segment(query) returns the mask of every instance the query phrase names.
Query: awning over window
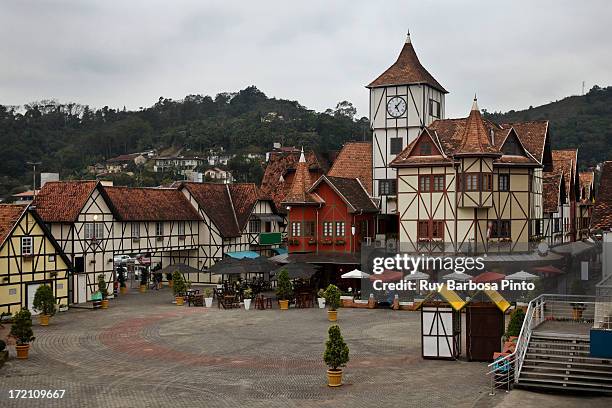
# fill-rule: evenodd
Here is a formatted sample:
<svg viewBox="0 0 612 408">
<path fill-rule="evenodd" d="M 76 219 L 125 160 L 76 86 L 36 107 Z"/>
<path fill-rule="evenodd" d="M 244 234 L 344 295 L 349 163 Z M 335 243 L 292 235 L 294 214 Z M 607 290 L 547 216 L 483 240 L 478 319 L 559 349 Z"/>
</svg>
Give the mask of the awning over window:
<svg viewBox="0 0 612 408">
<path fill-rule="evenodd" d="M 256 252 L 252 251 L 239 251 L 235 252 L 232 252 L 226 253 L 227 256 L 236 259 L 241 259 L 248 258 L 252 259 L 257 258 L 261 255 Z"/>
<path fill-rule="evenodd" d="M 277 222 L 281 223 L 284 222 L 284 218 L 278 215 L 270 214 L 253 214 L 255 217 L 264 222 Z"/>
</svg>

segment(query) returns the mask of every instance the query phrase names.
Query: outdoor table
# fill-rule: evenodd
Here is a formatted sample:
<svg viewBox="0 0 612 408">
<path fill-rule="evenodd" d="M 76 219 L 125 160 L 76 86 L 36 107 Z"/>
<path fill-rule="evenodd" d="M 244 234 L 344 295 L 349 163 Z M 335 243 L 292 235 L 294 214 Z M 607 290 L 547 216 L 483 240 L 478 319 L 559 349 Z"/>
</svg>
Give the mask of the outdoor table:
<svg viewBox="0 0 612 408">
<path fill-rule="evenodd" d="M 268 309 L 272 309 L 272 300 L 270 297 L 266 297 L 262 295 L 260 295 L 255 298 L 255 308 L 261 310 Z"/>
</svg>

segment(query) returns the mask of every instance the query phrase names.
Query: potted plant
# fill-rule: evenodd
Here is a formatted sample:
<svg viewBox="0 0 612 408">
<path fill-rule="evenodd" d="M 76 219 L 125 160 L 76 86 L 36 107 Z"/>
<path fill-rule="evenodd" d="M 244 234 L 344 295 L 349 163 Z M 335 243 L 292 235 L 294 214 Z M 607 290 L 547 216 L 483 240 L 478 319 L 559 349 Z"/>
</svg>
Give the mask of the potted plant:
<svg viewBox="0 0 612 408">
<path fill-rule="evenodd" d="M 52 288 L 48 285 L 44 284 L 37 288 L 36 292 L 34 297 L 33 304 L 34 309 L 40 312 L 39 321 L 41 326 L 48 326 L 50 317 L 54 315 L 56 311 L 56 300 L 53 294 Z"/>
<path fill-rule="evenodd" d="M 583 313 L 586 308 L 586 304 L 581 302 L 573 302 L 572 304 L 571 302 L 572 310 L 573 321 L 578 321 L 582 319 Z"/>
<path fill-rule="evenodd" d="M 291 283 L 289 279 L 288 273 L 286 269 L 282 269 L 277 276 L 277 285 L 276 294 L 279 300 L 280 310 L 288 310 L 289 305 L 289 300 L 291 297 L 293 292 Z"/>
<path fill-rule="evenodd" d="M 120 293 L 123 294 L 127 293 L 126 280 L 126 275 L 125 270 L 123 267 L 119 267 L 118 270 L 117 280 L 118 280 L 120 287 Z"/>
<path fill-rule="evenodd" d="M 249 310 L 251 305 L 253 294 L 253 292 L 251 288 L 248 288 L 244 290 L 244 295 L 243 293 L 244 298 L 244 302 L 245 310 Z"/>
<path fill-rule="evenodd" d="M 319 290 L 317 293 L 317 297 L 318 305 L 320 309 L 324 309 L 325 307 L 325 302 L 324 291 L 323 289 L 319 289 Z"/>
<path fill-rule="evenodd" d="M 103 309 L 107 309 L 109 305 L 107 286 L 105 279 L 104 274 L 99 274 L 98 277 L 98 289 L 102 296 L 101 304 L 101 308 Z"/>
<path fill-rule="evenodd" d="M 178 270 L 173 273 L 173 290 L 175 297 L 176 305 L 181 307 L 184 303 L 184 296 L 187 290 L 187 284 L 184 279 L 182 275 Z"/>
<path fill-rule="evenodd" d="M 330 368 L 327 370 L 328 386 L 333 387 L 337 387 L 342 385 L 342 376 L 343 372 L 341 368 L 347 364 L 349 360 L 349 349 L 342 336 L 338 325 L 332 325 L 328 331 L 328 339 L 326 342 L 326 347 L 323 358 L 325 363 Z"/>
<path fill-rule="evenodd" d="M 512 337 L 519 336 L 525 317 L 525 313 L 523 309 L 517 308 L 512 313 L 510 317 L 510 321 L 507 328 L 504 336 L 506 341 L 507 340 Z"/>
<path fill-rule="evenodd" d="M 172 273 L 168 272 L 166 274 L 166 278 L 168 282 L 168 285 L 171 289 L 173 286 L 173 278 Z"/>
<path fill-rule="evenodd" d="M 210 308 L 211 306 L 212 308 L 213 298 L 213 292 L 212 288 L 208 287 L 204 289 L 204 298 L 206 307 Z"/>
<path fill-rule="evenodd" d="M 32 329 L 32 320 L 30 311 L 27 309 L 22 309 L 16 313 L 15 313 L 9 335 L 15 339 L 16 343 L 17 359 L 27 359 L 29 351 L 29 343 L 35 340 Z"/>
<path fill-rule="evenodd" d="M 311 245 L 315 245 L 317 241 L 315 240 L 317 239 L 311 238 L 308 240 L 308 244 Z"/>
<path fill-rule="evenodd" d="M 337 321 L 337 310 L 340 305 L 340 297 L 341 293 L 338 287 L 332 284 L 330 284 L 327 288 L 324 293 L 325 301 L 329 308 L 328 313 L 328 320 L 332 322 Z"/>
<path fill-rule="evenodd" d="M 141 271 L 140 280 L 140 285 L 139 289 L 140 293 L 145 293 L 147 288 L 148 277 L 149 273 L 147 269 L 145 268 L 144 267 Z"/>
</svg>

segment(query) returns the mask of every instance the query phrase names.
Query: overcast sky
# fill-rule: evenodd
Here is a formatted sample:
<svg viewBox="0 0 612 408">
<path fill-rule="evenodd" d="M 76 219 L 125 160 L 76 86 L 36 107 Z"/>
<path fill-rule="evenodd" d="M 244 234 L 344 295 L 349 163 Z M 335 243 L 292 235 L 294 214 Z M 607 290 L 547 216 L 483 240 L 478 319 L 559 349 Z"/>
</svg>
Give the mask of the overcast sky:
<svg viewBox="0 0 612 408">
<path fill-rule="evenodd" d="M 0 104 L 21 104 L 45 98 L 55 98 L 59 101 L 133 109 L 154 104 L 160 96 L 176 99 L 196 93 L 213 95 L 255 85 L 269 96 L 291 99 L 318 111 L 334 106 L 340 100 L 350 100 L 358 109 L 359 116 L 367 116 L 368 91 L 364 87 L 395 61 L 404 41 L 408 27 L 421 62 L 447 90 L 447 117 L 466 116 L 476 91 L 480 106 L 490 111 L 520 109 L 581 93 L 583 80 L 587 90 L 593 85 L 612 85 L 612 0 L 462 1 L 393 0 L 211 1 L 10 0 L 0 1 Z"/>
</svg>

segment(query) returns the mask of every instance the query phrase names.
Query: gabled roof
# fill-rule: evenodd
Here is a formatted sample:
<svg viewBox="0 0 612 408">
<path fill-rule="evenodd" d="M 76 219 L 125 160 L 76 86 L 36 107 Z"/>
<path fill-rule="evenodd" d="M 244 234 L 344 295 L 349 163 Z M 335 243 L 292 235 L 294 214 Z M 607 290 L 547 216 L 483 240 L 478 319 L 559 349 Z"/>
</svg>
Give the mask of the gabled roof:
<svg viewBox="0 0 612 408">
<path fill-rule="evenodd" d="M 594 175 L 594 171 L 579 172 L 579 179 L 581 191 L 584 190 L 584 197 L 581 197 L 581 199 L 586 200 L 591 200 L 593 197 Z"/>
<path fill-rule="evenodd" d="M 550 173 L 555 174 L 563 174 L 565 183 L 565 190 L 567 194 L 570 194 L 572 182 L 576 177 L 577 165 L 577 159 L 578 153 L 577 149 L 564 149 L 560 150 L 552 150 L 553 168 L 551 172 L 544 172 L 544 174 Z"/>
<path fill-rule="evenodd" d="M 421 64 L 412 45 L 409 33 L 406 41 L 395 63 L 367 86 L 369 88 L 398 85 L 426 84 L 444 93 L 448 93 L 440 84 Z"/>
<path fill-rule="evenodd" d="M 346 178 L 327 176 L 321 176 L 312 186 L 309 190 L 310 193 L 314 193 L 319 185 L 324 182 L 330 186 L 341 198 L 349 208 L 349 212 L 354 213 L 373 213 L 378 212 L 378 209 L 359 180 L 356 178 Z"/>
<path fill-rule="evenodd" d="M 89 198 L 98 185 L 98 181 L 92 180 L 84 181 L 52 181 L 45 184 L 35 198 L 33 203 L 36 207 L 37 212 L 45 223 L 56 222 L 71 223 L 76 221 L 81 211 Z"/>
<path fill-rule="evenodd" d="M 108 204 L 116 218 L 121 221 L 180 221 L 199 220 L 201 219 L 197 212 L 180 191 L 173 188 L 145 188 L 123 187 L 114 186 L 110 187 L 105 186 L 101 188 L 106 192 L 108 200 Z"/>
<path fill-rule="evenodd" d="M 262 196 L 258 188 L 252 183 L 218 184 L 220 183 L 196 183 L 186 182 L 181 185 L 187 189 L 207 216 L 208 216 L 218 229 L 223 238 L 237 237 L 241 235 L 241 232 L 245 227 L 256 203 Z"/>
<path fill-rule="evenodd" d="M 373 167 L 372 142 L 348 142 L 342 148 L 327 175 L 334 177 L 353 178 L 358 178 L 364 186 L 369 194 L 372 194 L 372 181 Z"/>
<path fill-rule="evenodd" d="M 607 161 L 603 163 L 597 196 L 593 210 L 591 222 L 591 229 L 596 230 L 612 230 L 612 161 Z"/>
<path fill-rule="evenodd" d="M 402 167 L 452 164 L 455 157 L 484 155 L 494 157 L 494 163 L 511 165 L 530 166 L 544 166 L 548 131 L 548 122 L 527 122 L 499 125 L 482 117 L 475 102 L 467 118 L 437 120 L 423 130 L 417 139 L 410 143 L 391 163 L 391 167 Z M 413 148 L 425 132 L 430 137 L 442 155 L 422 156 L 411 154 Z M 524 156 L 503 154 L 502 148 L 504 143 L 511 134 L 515 134 L 526 155 Z"/>
<path fill-rule="evenodd" d="M 558 211 L 560 200 L 560 194 L 561 190 L 560 188 L 563 177 L 561 173 L 544 173 L 543 178 L 543 211 L 546 213 L 553 213 Z"/>
<path fill-rule="evenodd" d="M 23 213 L 27 210 L 28 206 L 21 204 L 0 204 L 0 248 L 2 247 L 5 241 L 9 236 L 16 225 L 22 217 Z"/>
</svg>

